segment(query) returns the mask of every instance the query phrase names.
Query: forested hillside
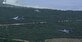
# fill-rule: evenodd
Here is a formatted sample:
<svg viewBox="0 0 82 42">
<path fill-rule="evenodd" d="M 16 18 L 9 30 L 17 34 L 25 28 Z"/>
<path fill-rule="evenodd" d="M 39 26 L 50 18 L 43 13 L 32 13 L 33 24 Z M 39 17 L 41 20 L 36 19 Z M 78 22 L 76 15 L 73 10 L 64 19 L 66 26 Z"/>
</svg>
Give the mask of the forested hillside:
<svg viewBox="0 0 82 42">
<path fill-rule="evenodd" d="M 16 39 L 20 39 L 31 40 L 44 40 L 50 38 L 81 38 L 82 34 L 82 27 L 81 29 L 82 25 L 81 27 L 82 23 L 82 11 L 75 11 L 67 10 L 69 11 L 58 10 L 44 9 L 29 8 L 18 8 L 14 7 L 16 8 L 8 7 L 0 7 L 0 37 L 3 38 L 7 38 L 12 39 L 10 38 L 14 39 L 12 38 Z M 27 24 L 19 25 L 8 25 L 10 24 L 14 24 L 15 23 L 25 23 Z M 63 29 L 69 30 L 69 33 L 58 31 L 60 30 Z M 19 17 L 18 20 L 12 18 L 17 17 L 18 16 Z M 3 26 L 4 25 L 6 26 Z"/>
</svg>

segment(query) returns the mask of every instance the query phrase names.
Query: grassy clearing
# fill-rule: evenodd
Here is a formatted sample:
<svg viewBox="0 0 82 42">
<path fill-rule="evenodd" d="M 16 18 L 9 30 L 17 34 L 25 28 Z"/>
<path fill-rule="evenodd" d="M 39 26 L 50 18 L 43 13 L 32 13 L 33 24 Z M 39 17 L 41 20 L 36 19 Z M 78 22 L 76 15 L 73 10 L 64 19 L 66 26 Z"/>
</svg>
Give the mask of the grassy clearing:
<svg viewBox="0 0 82 42">
<path fill-rule="evenodd" d="M 66 38 L 56 38 L 52 39 L 48 39 L 44 41 L 46 42 L 82 42 L 82 39 L 78 39 Z"/>
</svg>

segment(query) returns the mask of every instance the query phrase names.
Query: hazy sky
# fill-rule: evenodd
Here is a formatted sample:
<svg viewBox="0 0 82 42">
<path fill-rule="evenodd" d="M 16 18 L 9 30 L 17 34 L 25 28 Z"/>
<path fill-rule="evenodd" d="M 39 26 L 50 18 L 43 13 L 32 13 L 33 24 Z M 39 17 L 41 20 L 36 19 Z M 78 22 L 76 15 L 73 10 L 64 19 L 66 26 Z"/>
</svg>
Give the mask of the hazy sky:
<svg viewBox="0 0 82 42">
<path fill-rule="evenodd" d="M 54 9 L 58 9 L 71 10 L 82 10 L 82 6 L 81 3 L 82 5 L 82 0 L 7 0 L 7 3 L 11 4 L 20 5 L 24 6 L 22 5 L 26 6 L 39 7 L 44 7 Z"/>
</svg>

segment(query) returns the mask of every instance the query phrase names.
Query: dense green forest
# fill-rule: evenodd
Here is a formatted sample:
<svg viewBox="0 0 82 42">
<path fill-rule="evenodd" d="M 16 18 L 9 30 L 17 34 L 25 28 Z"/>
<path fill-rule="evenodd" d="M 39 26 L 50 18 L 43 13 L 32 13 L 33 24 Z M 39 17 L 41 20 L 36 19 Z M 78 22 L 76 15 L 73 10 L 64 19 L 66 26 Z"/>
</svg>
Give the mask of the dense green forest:
<svg viewBox="0 0 82 42">
<path fill-rule="evenodd" d="M 23 7 L 20 8 L 16 7 L 18 8 L 14 7 L 16 8 L 8 7 L 0 7 L 0 25 L 5 24 L 21 23 L 30 23 L 32 24 L 28 24 L 16 26 L 11 26 L 13 25 L 9 26 L 0 26 L 0 37 L 3 38 L 14 39 L 18 39 L 33 40 L 43 40 L 51 38 L 81 38 L 82 34 L 82 11 L 76 11 L 66 10 L 68 11 L 58 10 L 44 9 L 30 8 L 21 8 Z M 17 20 L 10 19 L 17 16 L 19 16 L 24 18 L 24 20 L 19 20 L 21 21 Z M 61 29 L 69 29 L 70 31 L 70 33 L 58 32 L 60 31 L 57 31 Z"/>
</svg>

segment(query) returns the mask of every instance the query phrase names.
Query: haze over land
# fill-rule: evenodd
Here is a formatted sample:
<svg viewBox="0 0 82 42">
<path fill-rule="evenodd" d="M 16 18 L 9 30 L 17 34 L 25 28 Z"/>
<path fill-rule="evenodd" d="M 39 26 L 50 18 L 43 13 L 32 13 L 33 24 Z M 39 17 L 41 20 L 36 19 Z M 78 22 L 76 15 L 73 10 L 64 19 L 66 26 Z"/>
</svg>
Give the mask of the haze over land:
<svg viewBox="0 0 82 42">
<path fill-rule="evenodd" d="M 29 7 L 42 8 L 55 9 L 68 10 L 82 10 L 82 4 L 81 6 L 82 2 L 81 3 L 82 0 L 7 0 L 7 2 L 5 3 L 10 4 L 22 6 Z"/>
</svg>

